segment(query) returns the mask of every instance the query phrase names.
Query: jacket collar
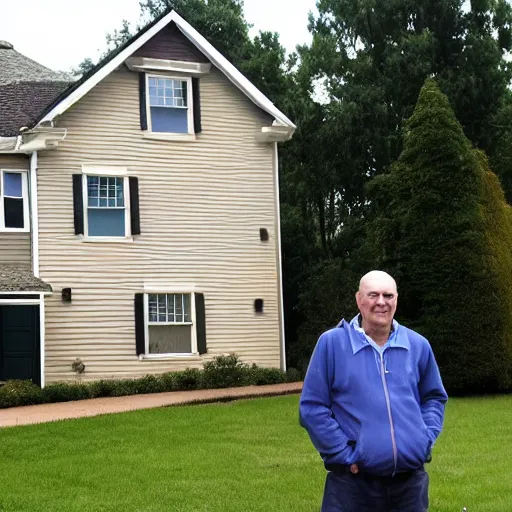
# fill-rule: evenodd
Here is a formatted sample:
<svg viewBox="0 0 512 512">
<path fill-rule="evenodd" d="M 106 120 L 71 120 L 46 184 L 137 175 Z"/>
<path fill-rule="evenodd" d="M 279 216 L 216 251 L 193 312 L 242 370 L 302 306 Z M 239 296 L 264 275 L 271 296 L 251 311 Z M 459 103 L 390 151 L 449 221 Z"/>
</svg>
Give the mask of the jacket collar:
<svg viewBox="0 0 512 512">
<path fill-rule="evenodd" d="M 350 340 L 352 348 L 353 354 L 355 354 L 364 348 L 371 346 L 367 339 L 362 329 L 356 329 L 353 322 L 348 322 L 343 319 L 338 323 L 337 327 L 345 329 Z M 393 330 L 390 336 L 389 343 L 389 348 L 402 348 L 408 350 L 410 349 L 410 342 L 407 334 L 407 330 L 395 320 L 393 320 Z"/>
</svg>

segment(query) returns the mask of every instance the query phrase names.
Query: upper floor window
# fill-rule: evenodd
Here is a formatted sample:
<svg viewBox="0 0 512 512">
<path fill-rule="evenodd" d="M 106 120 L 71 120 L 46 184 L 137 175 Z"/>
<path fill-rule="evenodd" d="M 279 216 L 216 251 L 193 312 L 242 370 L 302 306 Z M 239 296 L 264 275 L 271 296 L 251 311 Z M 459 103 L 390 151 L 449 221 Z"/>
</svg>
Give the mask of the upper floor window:
<svg viewBox="0 0 512 512">
<path fill-rule="evenodd" d="M 147 90 L 148 114 L 149 128 L 150 132 L 185 134 L 194 134 L 194 123 L 192 103 L 192 82 L 190 78 L 181 78 L 162 76 L 155 76 L 147 75 L 148 86 Z"/>
<path fill-rule="evenodd" d="M 126 188 L 125 183 L 126 177 L 96 176 L 86 175 L 87 183 L 87 235 L 91 237 L 102 236 L 124 237 L 130 235 L 127 233 L 126 210 Z"/>
<path fill-rule="evenodd" d="M 2 170 L 0 180 L 0 195 L 1 199 L 0 216 L 0 230 L 5 231 L 29 231 L 29 224 L 28 187 L 27 172 L 21 171 Z"/>
</svg>

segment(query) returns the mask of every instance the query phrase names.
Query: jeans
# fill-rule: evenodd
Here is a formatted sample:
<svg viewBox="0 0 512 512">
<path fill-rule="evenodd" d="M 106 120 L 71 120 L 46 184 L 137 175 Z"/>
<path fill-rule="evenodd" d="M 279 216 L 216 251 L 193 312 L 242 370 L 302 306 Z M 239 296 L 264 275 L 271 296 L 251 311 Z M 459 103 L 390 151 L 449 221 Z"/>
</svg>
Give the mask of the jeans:
<svg viewBox="0 0 512 512">
<path fill-rule="evenodd" d="M 429 478 L 423 468 L 406 475 L 398 475 L 393 478 L 389 477 L 378 477 L 362 474 L 336 474 L 330 471 L 327 475 L 321 512 L 426 512 L 428 508 L 428 488 Z"/>
</svg>

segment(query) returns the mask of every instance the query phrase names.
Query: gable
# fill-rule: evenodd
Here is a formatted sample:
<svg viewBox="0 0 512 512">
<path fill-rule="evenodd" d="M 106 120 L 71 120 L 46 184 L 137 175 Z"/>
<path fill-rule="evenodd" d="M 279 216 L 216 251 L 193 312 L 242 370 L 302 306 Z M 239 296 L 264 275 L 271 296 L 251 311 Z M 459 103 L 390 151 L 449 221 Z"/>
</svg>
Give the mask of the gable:
<svg viewBox="0 0 512 512">
<path fill-rule="evenodd" d="M 193 62 L 209 62 L 207 58 L 183 35 L 174 22 L 171 22 L 137 50 L 133 54 L 134 57 L 138 57 Z"/>
</svg>

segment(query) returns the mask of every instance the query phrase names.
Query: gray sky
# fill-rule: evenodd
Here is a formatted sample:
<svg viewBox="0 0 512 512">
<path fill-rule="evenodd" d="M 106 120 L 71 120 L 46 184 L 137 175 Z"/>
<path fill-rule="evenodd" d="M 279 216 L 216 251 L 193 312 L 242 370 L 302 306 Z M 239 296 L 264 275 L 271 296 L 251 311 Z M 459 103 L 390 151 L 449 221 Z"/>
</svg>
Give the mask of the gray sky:
<svg viewBox="0 0 512 512">
<path fill-rule="evenodd" d="M 0 29 L 0 40 L 10 41 L 16 50 L 52 69 L 66 71 L 80 63 L 85 57 L 97 58 L 105 48 L 105 34 L 121 27 L 122 18 L 134 23 L 138 20 L 140 11 L 139 0 L 87 0 L 79 2 L 73 2 L 69 0 L 24 0 L 20 1 L 0 0 L 1 6 Z M 245 0 L 246 20 L 254 25 L 252 36 L 260 30 L 268 30 L 278 32 L 281 37 L 281 43 L 291 52 L 296 45 L 311 41 L 307 30 L 308 12 L 315 9 L 315 0 Z"/>
</svg>

